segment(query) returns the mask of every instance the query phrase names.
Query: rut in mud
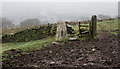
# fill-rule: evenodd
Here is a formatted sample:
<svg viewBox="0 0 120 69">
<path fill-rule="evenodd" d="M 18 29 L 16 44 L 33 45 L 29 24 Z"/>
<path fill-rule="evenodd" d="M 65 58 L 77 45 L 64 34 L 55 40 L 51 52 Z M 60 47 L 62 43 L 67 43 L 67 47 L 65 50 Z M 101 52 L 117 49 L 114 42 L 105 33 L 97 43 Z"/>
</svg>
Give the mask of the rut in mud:
<svg viewBox="0 0 120 69">
<path fill-rule="evenodd" d="M 108 66 L 110 67 L 114 67 L 118 65 L 118 38 L 115 36 L 107 32 L 100 32 L 96 40 L 91 40 L 75 41 L 68 41 L 63 45 L 49 45 L 49 47 L 46 47 L 41 50 L 36 50 L 28 52 L 30 53 L 30 54 L 19 56 L 21 57 L 15 57 L 11 59 L 4 61 L 3 62 L 3 67 L 53 67 L 51 66 L 55 67 L 59 66 L 74 67 L 89 66 L 104 67 Z"/>
</svg>

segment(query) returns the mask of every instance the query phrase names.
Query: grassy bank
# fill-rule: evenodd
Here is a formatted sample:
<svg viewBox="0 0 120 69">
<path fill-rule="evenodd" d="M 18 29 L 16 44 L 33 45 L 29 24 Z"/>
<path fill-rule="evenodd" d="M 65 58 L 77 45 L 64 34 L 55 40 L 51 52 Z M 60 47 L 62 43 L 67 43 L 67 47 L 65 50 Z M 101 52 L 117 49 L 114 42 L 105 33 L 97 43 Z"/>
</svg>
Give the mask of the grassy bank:
<svg viewBox="0 0 120 69">
<path fill-rule="evenodd" d="M 55 37 L 49 37 L 44 39 L 33 41 L 28 42 L 16 43 L 6 43 L 2 44 L 2 52 L 1 50 L 2 56 L 6 56 L 1 59 L 4 60 L 8 60 L 9 58 L 13 58 L 13 56 L 12 56 L 8 53 L 4 53 L 7 51 L 12 49 L 19 50 L 20 49 L 21 50 L 23 54 L 29 54 L 26 52 L 34 50 L 40 50 L 43 46 L 46 47 L 51 44 L 52 44 L 53 41 L 55 41 Z M 20 54 L 18 53 L 16 53 L 16 56 L 20 56 Z M 0 55 L 1 57 L 1 53 Z M 8 58 L 8 56 L 9 56 L 9 57 Z"/>
<path fill-rule="evenodd" d="M 107 31 L 115 35 L 117 35 L 118 29 L 118 20 L 116 19 L 112 20 L 105 20 L 101 22 L 98 22 L 97 25 L 97 31 Z"/>
<path fill-rule="evenodd" d="M 36 49 L 40 49 L 43 45 L 44 46 L 51 44 L 54 40 L 55 42 L 55 37 L 49 37 L 44 39 L 33 41 L 28 42 L 16 43 L 6 43 L 2 44 L 2 52 L 12 49 L 20 49 L 24 51 L 28 51 Z"/>
</svg>

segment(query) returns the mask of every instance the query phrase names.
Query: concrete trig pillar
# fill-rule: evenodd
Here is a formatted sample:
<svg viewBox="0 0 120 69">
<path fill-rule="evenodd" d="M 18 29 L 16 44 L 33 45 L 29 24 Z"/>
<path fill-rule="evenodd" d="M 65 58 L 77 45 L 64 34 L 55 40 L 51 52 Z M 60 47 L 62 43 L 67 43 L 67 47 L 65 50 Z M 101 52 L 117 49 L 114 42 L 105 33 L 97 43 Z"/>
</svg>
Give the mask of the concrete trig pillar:
<svg viewBox="0 0 120 69">
<path fill-rule="evenodd" d="M 60 41 L 68 38 L 67 29 L 66 23 L 64 22 L 58 22 L 57 26 L 56 37 L 56 41 Z"/>
</svg>

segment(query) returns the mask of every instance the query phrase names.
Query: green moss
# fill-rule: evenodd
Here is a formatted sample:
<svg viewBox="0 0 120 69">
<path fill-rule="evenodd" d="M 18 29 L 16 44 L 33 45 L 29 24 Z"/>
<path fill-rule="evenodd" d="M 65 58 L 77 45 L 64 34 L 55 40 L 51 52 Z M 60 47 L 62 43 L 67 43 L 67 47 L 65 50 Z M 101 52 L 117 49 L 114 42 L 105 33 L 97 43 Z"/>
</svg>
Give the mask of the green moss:
<svg viewBox="0 0 120 69">
<path fill-rule="evenodd" d="M 109 32 L 116 36 L 119 34 L 115 32 L 114 32 Z"/>
<path fill-rule="evenodd" d="M 10 55 L 8 54 L 4 54 L 5 57 L 8 57 Z"/>
<path fill-rule="evenodd" d="M 21 56 L 18 52 L 15 56 Z"/>
<path fill-rule="evenodd" d="M 12 35 L 8 35 L 6 34 L 2 36 L 2 42 L 5 43 L 18 42 L 26 42 L 34 40 L 39 40 L 39 39 L 47 37 L 51 35 L 55 35 L 56 33 L 56 31 L 57 27 L 55 26 L 52 27 L 52 25 L 47 25 L 45 26 L 41 26 L 37 28 L 35 27 L 36 28 L 27 29 L 20 31 Z"/>
<path fill-rule="evenodd" d="M 8 60 L 8 58 L 2 58 L 2 61 Z"/>
<path fill-rule="evenodd" d="M 13 56 L 10 57 L 13 58 Z"/>
</svg>

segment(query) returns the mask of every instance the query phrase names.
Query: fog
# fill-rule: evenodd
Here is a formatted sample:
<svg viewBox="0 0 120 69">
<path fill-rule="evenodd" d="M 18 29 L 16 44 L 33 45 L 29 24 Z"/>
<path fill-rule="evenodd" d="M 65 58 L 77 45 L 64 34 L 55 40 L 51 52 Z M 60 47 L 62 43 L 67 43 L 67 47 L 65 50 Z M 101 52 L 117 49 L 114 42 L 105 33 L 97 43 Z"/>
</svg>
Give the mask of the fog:
<svg viewBox="0 0 120 69">
<path fill-rule="evenodd" d="M 96 15 L 102 14 L 109 15 L 112 17 L 116 17 L 118 14 L 118 6 L 117 2 L 4 2 L 2 5 L 2 11 L 1 10 L 0 13 L 2 12 L 2 15 L 3 16 L 0 16 L 1 17 L 4 17 L 10 20 L 15 24 L 17 25 L 18 24 L 22 21 L 23 21 L 30 18 L 37 18 L 43 23 L 49 23 L 47 22 L 54 23 L 60 21 L 78 21 L 90 19 L 91 16 L 95 14 Z"/>
</svg>

